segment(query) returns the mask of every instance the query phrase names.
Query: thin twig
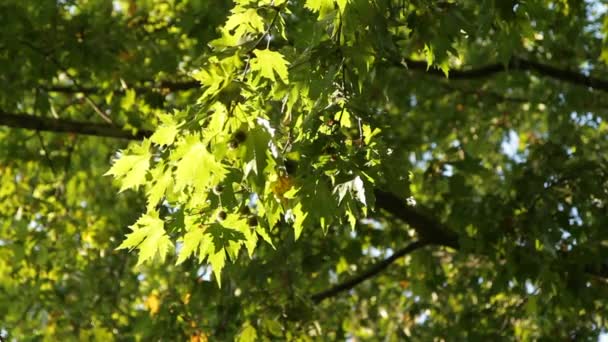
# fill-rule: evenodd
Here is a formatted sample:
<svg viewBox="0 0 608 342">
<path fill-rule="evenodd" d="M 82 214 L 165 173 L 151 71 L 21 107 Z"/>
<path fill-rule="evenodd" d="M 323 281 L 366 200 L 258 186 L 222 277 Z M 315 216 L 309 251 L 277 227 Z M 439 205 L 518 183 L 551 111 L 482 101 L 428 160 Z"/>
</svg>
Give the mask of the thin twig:
<svg viewBox="0 0 608 342">
<path fill-rule="evenodd" d="M 376 264 L 364 272 L 349 280 L 339 284 L 327 290 L 315 294 L 310 297 L 313 302 L 318 303 L 328 298 L 335 296 L 340 293 L 351 289 L 364 281 L 373 277 L 380 273 L 398 259 L 409 254 L 414 251 L 430 244 L 429 242 L 422 240 L 412 242 L 412 243 L 400 250 L 396 252 L 388 258 Z"/>
<path fill-rule="evenodd" d="M 57 174 L 52 161 L 50 158 L 49 152 L 43 139 L 39 131 L 36 131 L 36 136 L 37 136 L 43 152 L 45 158 L 54 176 L 57 176 Z"/>
<path fill-rule="evenodd" d="M 84 96 L 86 101 L 101 118 L 108 123 L 112 124 L 113 123 L 111 119 L 91 100 L 89 96 L 85 94 Z"/>
</svg>

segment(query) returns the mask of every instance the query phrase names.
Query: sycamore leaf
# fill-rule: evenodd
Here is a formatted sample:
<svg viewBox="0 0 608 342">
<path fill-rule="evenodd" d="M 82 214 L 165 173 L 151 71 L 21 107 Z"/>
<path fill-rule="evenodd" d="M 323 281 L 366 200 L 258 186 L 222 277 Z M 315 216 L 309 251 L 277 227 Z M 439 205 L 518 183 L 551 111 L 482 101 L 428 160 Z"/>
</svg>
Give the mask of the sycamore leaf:
<svg viewBox="0 0 608 342">
<path fill-rule="evenodd" d="M 354 230 L 356 225 L 357 219 L 353 211 L 349 205 L 346 210 L 347 219 L 351 227 L 351 230 L 355 231 Z"/>
<path fill-rule="evenodd" d="M 204 234 L 201 239 L 198 250 L 198 259 L 199 263 L 203 263 L 209 254 L 214 252 L 215 250 L 215 246 L 213 242 L 213 238 L 212 235 L 208 234 Z"/>
<path fill-rule="evenodd" d="M 292 210 L 292 211 L 294 218 L 293 226 L 294 228 L 295 239 L 297 240 L 300 236 L 303 229 L 303 224 L 308 214 L 303 212 L 301 203 L 298 203 Z"/>
<path fill-rule="evenodd" d="M 178 125 L 172 120 L 168 120 L 157 128 L 153 135 L 150 138 L 151 142 L 161 146 L 168 145 L 172 144 L 178 132 Z"/>
<path fill-rule="evenodd" d="M 244 241 L 246 244 L 248 240 L 247 236 L 252 233 L 246 220 L 239 215 L 231 213 L 227 215 L 226 219 L 221 222 L 221 226 L 225 228 L 221 234 L 221 242 L 229 256 L 234 262 Z M 249 250 L 252 246 L 247 246 Z"/>
<path fill-rule="evenodd" d="M 258 225 L 258 226 L 256 229 L 257 234 L 261 237 L 262 237 L 262 239 L 273 247 L 273 249 L 276 249 L 267 231 L 262 227 Z"/>
<path fill-rule="evenodd" d="M 169 236 L 165 235 L 161 235 L 156 243 L 156 247 L 161 263 L 165 261 L 166 257 L 170 250 L 174 247 Z M 152 257 L 154 256 L 153 254 Z"/>
<path fill-rule="evenodd" d="M 364 124 L 363 127 L 363 133 L 365 144 L 365 145 L 369 146 L 372 142 L 372 138 L 380 133 L 382 131 L 378 128 L 374 128 L 373 131 L 370 125 Z"/>
<path fill-rule="evenodd" d="M 344 13 L 346 7 L 349 1 L 350 0 L 336 0 L 336 4 L 337 4 L 339 9 L 341 13 Z"/>
<path fill-rule="evenodd" d="M 339 202 L 340 204 L 348 192 L 356 199 L 364 205 L 367 205 L 366 200 L 364 184 L 360 177 L 358 176 L 353 179 L 353 180 L 343 183 L 337 185 L 334 189 L 334 193 L 338 192 Z"/>
<path fill-rule="evenodd" d="M 249 321 L 247 321 L 243 326 L 243 327 L 241 331 L 237 337 L 237 342 L 253 342 L 257 340 L 257 332 L 255 328 L 253 327 Z"/>
<path fill-rule="evenodd" d="M 259 72 L 261 76 L 266 78 L 272 81 L 276 81 L 275 72 L 284 83 L 288 83 L 288 67 L 289 63 L 281 53 L 275 51 L 254 49 L 253 53 L 257 57 L 251 60 L 251 70 Z"/>
<path fill-rule="evenodd" d="M 127 235 L 127 237 L 117 249 L 136 248 L 140 251 L 137 266 L 148 260 L 150 260 L 158 253 L 161 260 L 164 260 L 168 252 L 173 246 L 164 229 L 164 221 L 158 217 L 158 211 L 152 211 L 140 217 L 135 224 L 129 227 L 133 230 L 133 233 Z"/>
<path fill-rule="evenodd" d="M 134 231 L 126 236 L 126 239 L 116 248 L 119 249 L 131 249 L 135 248 L 147 237 L 148 231 L 149 230 L 143 229 L 139 229 L 131 228 L 135 230 Z"/>
<path fill-rule="evenodd" d="M 130 110 L 133 106 L 135 104 L 136 98 L 136 93 L 134 89 L 127 89 L 124 96 L 121 101 L 121 107 L 125 110 Z"/>
<path fill-rule="evenodd" d="M 175 174 L 176 190 L 183 190 L 186 186 L 191 185 L 197 188 L 201 189 L 207 186 L 213 186 L 221 181 L 225 176 L 227 172 L 224 168 L 205 147 L 205 145 L 194 137 L 191 137 L 186 141 L 185 145 L 180 147 L 184 156 L 177 162 Z"/>
<path fill-rule="evenodd" d="M 157 165 L 151 172 L 152 179 L 156 180 L 154 184 L 147 192 L 148 198 L 148 205 L 149 209 L 153 209 L 159 202 L 165 194 L 166 190 L 171 184 L 173 180 L 172 175 L 170 170 L 165 171 L 164 165 L 162 163 Z"/>
<path fill-rule="evenodd" d="M 258 15 L 257 10 L 252 8 L 242 11 L 234 13 L 228 18 L 226 23 L 224 29 L 230 32 L 234 32 L 233 36 L 240 38 L 247 33 L 259 33 L 264 31 L 264 21 L 262 17 Z"/>
<path fill-rule="evenodd" d="M 199 241 L 198 246 L 198 256 L 201 263 L 206 259 L 212 268 L 219 286 L 221 287 L 221 272 L 225 264 L 226 257 L 226 253 L 233 254 L 230 256 L 235 259 L 245 237 L 243 233 L 234 229 L 225 227 L 218 223 L 214 223 L 206 228 Z M 187 248 L 196 248 L 193 240 L 192 245 Z M 199 237 L 194 238 L 199 240 Z"/>
<path fill-rule="evenodd" d="M 334 10 L 334 0 L 306 0 L 304 7 L 309 9 L 319 14 L 318 18 L 321 19 L 327 15 L 329 13 Z"/>
<path fill-rule="evenodd" d="M 134 154 L 123 154 L 120 158 L 116 160 L 111 168 L 103 175 L 112 175 L 117 179 L 121 179 L 121 187 L 120 192 L 124 191 L 131 188 L 136 188 L 145 182 L 146 173 L 150 165 L 151 152 L 149 151 L 150 141 L 145 139 L 140 146 L 135 146 L 133 149 Z"/>
<path fill-rule="evenodd" d="M 203 238 L 204 234 L 202 230 L 196 228 L 186 233 L 182 240 L 183 240 L 183 244 L 178 256 L 176 264 L 182 264 L 185 260 L 196 252 Z"/>
<path fill-rule="evenodd" d="M 263 179 L 263 172 L 267 165 L 267 152 L 269 148 L 270 135 L 261 127 L 257 126 L 248 132 L 248 136 L 245 144 L 245 149 L 243 149 L 243 159 L 248 161 L 244 166 L 244 177 L 247 177 L 252 171 L 260 180 Z"/>
<path fill-rule="evenodd" d="M 248 253 L 248 256 L 251 258 L 255 249 L 257 245 L 258 240 L 257 235 L 254 230 L 250 229 L 244 233 L 245 237 L 245 241 L 244 243 Z"/>
<path fill-rule="evenodd" d="M 429 45 L 425 44 L 424 49 L 423 51 L 426 57 L 427 65 L 427 70 L 433 65 L 435 58 L 435 57 L 433 49 Z"/>
<path fill-rule="evenodd" d="M 220 249 L 215 253 L 209 255 L 208 260 L 212 268 L 217 282 L 219 287 L 221 287 L 221 272 L 225 265 L 225 260 L 226 254 L 224 248 Z"/>
</svg>

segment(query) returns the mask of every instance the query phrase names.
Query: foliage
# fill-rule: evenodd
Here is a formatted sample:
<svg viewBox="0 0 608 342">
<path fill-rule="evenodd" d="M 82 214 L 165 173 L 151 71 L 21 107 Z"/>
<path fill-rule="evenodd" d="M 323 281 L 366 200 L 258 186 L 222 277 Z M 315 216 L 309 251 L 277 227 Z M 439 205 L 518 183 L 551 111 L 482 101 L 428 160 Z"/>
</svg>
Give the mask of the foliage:
<svg viewBox="0 0 608 342">
<path fill-rule="evenodd" d="M 37 1 L 4 0 L 0 6 L 3 29 L 0 35 L 0 162 L 0 336 L 11 339 L 176 340 L 362 340 L 595 339 L 605 327 L 608 268 L 605 200 L 608 190 L 606 123 L 608 9 L 597 1 L 522 1 L 266 0 L 210 1 L 197 0 Z"/>
</svg>

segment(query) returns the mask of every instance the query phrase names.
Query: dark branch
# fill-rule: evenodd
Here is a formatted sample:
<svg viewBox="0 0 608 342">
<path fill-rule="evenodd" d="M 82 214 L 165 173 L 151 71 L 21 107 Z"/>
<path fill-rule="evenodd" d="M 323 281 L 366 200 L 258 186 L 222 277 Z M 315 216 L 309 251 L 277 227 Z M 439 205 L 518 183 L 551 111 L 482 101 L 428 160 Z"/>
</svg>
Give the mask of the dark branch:
<svg viewBox="0 0 608 342">
<path fill-rule="evenodd" d="M 411 226 L 417 233 L 420 240 L 430 245 L 436 245 L 460 249 L 457 233 L 450 229 L 438 220 L 427 215 L 415 207 L 408 205 L 396 195 L 380 190 L 375 190 L 376 202 L 376 207 L 385 210 L 397 218 Z M 608 279 L 608 263 L 600 262 L 593 264 L 587 264 L 582 266 L 585 272 L 590 275 Z M 570 259 L 568 253 L 565 253 L 560 256 L 565 261 Z"/>
<path fill-rule="evenodd" d="M 608 92 L 608 80 L 592 77 L 579 72 L 562 69 L 542 63 L 537 62 L 517 57 L 513 57 L 509 62 L 504 64 L 500 63 L 492 64 L 477 68 L 465 69 L 450 69 L 448 78 L 454 80 L 460 80 L 484 78 L 491 76 L 495 74 L 510 71 L 530 71 L 546 77 L 573 84 Z M 429 74 L 444 77 L 444 73 L 440 70 L 432 68 L 429 70 L 426 62 L 406 59 L 396 60 L 392 64 L 402 67 L 404 66 L 411 70 L 423 71 Z"/>
<path fill-rule="evenodd" d="M 199 89 L 201 86 L 199 82 L 193 80 L 191 81 L 180 81 L 176 82 L 170 81 L 164 81 L 146 86 L 141 85 L 132 87 L 137 92 L 144 92 L 157 90 L 158 91 L 168 91 L 170 92 L 183 91 L 195 89 Z M 40 89 L 50 92 L 69 94 L 74 94 L 78 93 L 87 94 L 96 94 L 102 91 L 101 89 L 96 87 L 84 87 L 70 86 L 55 85 L 51 86 L 41 86 Z M 124 93 L 124 89 L 118 89 L 113 91 L 113 93 L 118 94 Z"/>
<path fill-rule="evenodd" d="M 351 289 L 362 282 L 377 275 L 398 259 L 414 251 L 430 244 L 430 243 L 423 241 L 415 241 L 387 258 L 376 264 L 364 272 L 349 280 L 335 286 L 327 290 L 318 293 L 311 296 L 311 300 L 316 303 L 318 303 L 328 298 L 335 296 L 340 293 Z"/>
<path fill-rule="evenodd" d="M 136 140 L 140 140 L 151 135 L 152 131 L 140 130 L 136 133 L 130 131 L 124 130 L 119 127 L 110 124 L 98 123 L 81 122 L 63 119 L 55 119 L 35 116 L 28 114 L 24 114 L 6 113 L 0 109 L 0 126 L 4 126 L 16 128 L 28 129 L 38 131 L 47 131 L 61 133 L 70 133 L 106 137 L 127 139 Z"/>
<path fill-rule="evenodd" d="M 508 63 L 497 63 L 470 69 L 450 69 L 448 78 L 452 80 L 468 80 L 486 78 L 498 73 L 510 71 L 527 71 L 534 72 L 540 75 L 569 83 L 608 92 L 608 80 L 601 79 L 596 77 L 589 76 L 579 72 L 559 68 L 546 64 L 517 57 L 513 57 Z M 132 87 L 138 92 L 142 92 L 158 90 L 165 90 L 171 92 L 191 90 L 200 88 L 200 82 L 193 80 L 191 81 L 162 81 L 158 83 L 150 83 L 148 86 L 140 85 Z M 391 64 L 401 67 L 405 66 L 407 69 L 419 71 L 423 71 L 428 74 L 444 77 L 443 71 L 433 68 L 429 69 L 426 62 L 408 59 L 395 59 Z M 99 93 L 101 89 L 94 87 L 86 87 L 64 86 L 55 85 L 40 87 L 46 91 L 70 94 L 75 93 L 92 94 Z M 114 93 L 124 93 L 124 89 L 114 90 Z"/>
<path fill-rule="evenodd" d="M 414 206 L 408 205 L 399 197 L 391 193 L 376 189 L 374 192 L 376 199 L 376 207 L 387 211 L 397 218 L 411 226 L 418 234 L 419 238 L 432 244 L 441 245 L 458 249 L 458 235 L 440 222 L 428 216 Z"/>
<path fill-rule="evenodd" d="M 312 300 L 317 302 L 352 288 L 363 281 L 372 277 L 380 272 L 398 258 L 407 254 L 414 250 L 426 245 L 437 245 L 459 249 L 458 235 L 438 220 L 433 218 L 422 211 L 418 207 L 407 205 L 404 200 L 391 193 L 376 189 L 374 193 L 376 198 L 376 207 L 385 211 L 411 226 L 418 234 L 420 240 L 406 247 L 362 274 L 344 283 L 312 296 Z M 135 133 L 110 124 L 84 122 L 62 119 L 56 119 L 34 116 L 30 114 L 22 114 L 8 113 L 0 110 L 0 126 L 15 128 L 62 133 L 69 133 L 94 136 L 135 140 L 140 140 L 151 135 L 152 131 L 144 130 L 139 130 Z M 603 262 L 598 265 L 585 265 L 585 271 L 589 274 L 608 278 L 608 266 Z"/>
</svg>

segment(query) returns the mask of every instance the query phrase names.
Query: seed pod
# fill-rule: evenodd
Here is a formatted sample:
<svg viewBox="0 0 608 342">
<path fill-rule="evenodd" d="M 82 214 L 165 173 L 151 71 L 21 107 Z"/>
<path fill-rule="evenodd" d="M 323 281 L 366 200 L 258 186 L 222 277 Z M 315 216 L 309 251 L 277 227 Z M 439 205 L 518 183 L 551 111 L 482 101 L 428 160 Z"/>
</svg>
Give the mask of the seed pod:
<svg viewBox="0 0 608 342">
<path fill-rule="evenodd" d="M 297 162 L 293 160 L 287 159 L 284 161 L 285 169 L 288 175 L 292 175 L 295 174 L 297 167 Z"/>
<path fill-rule="evenodd" d="M 224 188 L 224 186 L 220 184 L 216 185 L 213 189 L 213 192 L 214 194 L 219 195 L 223 192 Z"/>
<path fill-rule="evenodd" d="M 245 132 L 241 130 L 239 130 L 235 132 L 233 136 L 233 140 L 240 144 L 246 140 L 247 136 Z"/>
<path fill-rule="evenodd" d="M 218 212 L 216 216 L 216 219 L 220 222 L 226 219 L 227 215 L 228 214 L 224 211 L 222 210 Z"/>
</svg>

